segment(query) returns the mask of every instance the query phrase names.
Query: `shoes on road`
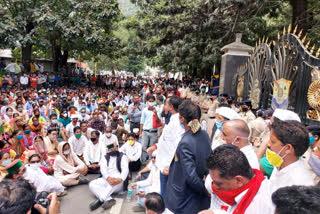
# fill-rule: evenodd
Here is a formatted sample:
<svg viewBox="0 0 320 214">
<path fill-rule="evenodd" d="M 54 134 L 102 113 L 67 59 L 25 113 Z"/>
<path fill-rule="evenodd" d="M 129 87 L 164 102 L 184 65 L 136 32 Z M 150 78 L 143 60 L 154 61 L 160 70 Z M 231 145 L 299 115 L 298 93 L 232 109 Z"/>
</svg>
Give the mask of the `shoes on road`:
<svg viewBox="0 0 320 214">
<path fill-rule="evenodd" d="M 145 208 L 140 206 L 136 206 L 132 207 L 133 212 L 145 212 Z"/>
<path fill-rule="evenodd" d="M 84 184 L 88 184 L 89 182 L 90 181 L 86 178 L 80 178 L 79 181 L 78 185 L 79 184 L 80 185 Z"/>
<path fill-rule="evenodd" d="M 116 204 L 116 200 L 115 199 L 111 199 L 107 201 L 102 205 L 103 209 L 107 210 L 108 209 L 109 209 Z"/>
<path fill-rule="evenodd" d="M 96 201 L 92 202 L 89 206 L 90 210 L 93 211 L 100 207 L 104 202 L 99 200 L 98 198 Z"/>
</svg>

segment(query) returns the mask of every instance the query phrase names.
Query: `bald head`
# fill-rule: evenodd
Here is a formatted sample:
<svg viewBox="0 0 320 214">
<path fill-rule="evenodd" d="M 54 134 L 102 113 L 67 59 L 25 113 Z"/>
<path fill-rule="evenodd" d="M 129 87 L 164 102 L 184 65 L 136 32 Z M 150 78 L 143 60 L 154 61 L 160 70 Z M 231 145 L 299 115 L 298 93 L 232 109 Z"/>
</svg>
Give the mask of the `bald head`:
<svg viewBox="0 0 320 214">
<path fill-rule="evenodd" d="M 244 141 L 244 143 L 247 143 L 248 142 L 248 138 L 250 134 L 250 131 L 248 126 L 245 121 L 241 120 L 228 120 L 230 121 L 226 121 L 223 125 L 222 132 L 222 137 L 228 144 L 233 143 L 236 141 Z"/>
</svg>

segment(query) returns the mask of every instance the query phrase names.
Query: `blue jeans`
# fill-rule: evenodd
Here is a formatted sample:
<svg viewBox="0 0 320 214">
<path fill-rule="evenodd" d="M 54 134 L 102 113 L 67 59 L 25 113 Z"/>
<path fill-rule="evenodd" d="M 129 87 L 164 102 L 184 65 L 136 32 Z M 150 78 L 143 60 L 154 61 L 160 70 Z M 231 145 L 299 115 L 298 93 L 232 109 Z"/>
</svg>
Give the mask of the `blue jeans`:
<svg viewBox="0 0 320 214">
<path fill-rule="evenodd" d="M 164 200 L 165 200 L 166 192 L 167 183 L 168 179 L 168 175 L 165 175 L 160 172 L 160 179 L 161 191 L 161 195 Z"/>
</svg>

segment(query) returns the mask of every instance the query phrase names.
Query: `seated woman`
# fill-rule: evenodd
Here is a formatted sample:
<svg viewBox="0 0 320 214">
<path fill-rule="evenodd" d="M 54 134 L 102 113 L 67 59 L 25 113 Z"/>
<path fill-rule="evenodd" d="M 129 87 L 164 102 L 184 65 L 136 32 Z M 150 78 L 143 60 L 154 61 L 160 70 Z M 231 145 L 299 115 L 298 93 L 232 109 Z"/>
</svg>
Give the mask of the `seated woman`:
<svg viewBox="0 0 320 214">
<path fill-rule="evenodd" d="M 21 140 L 23 136 L 22 131 L 17 130 L 13 132 L 9 140 L 7 141 L 11 144 L 10 149 L 13 149 L 16 153 L 20 160 L 23 162 L 25 161 L 25 152 L 29 151 L 25 148 L 25 147 Z"/>
<path fill-rule="evenodd" d="M 31 149 L 29 148 L 33 146 L 32 145 L 33 141 L 36 136 L 37 135 L 33 132 L 31 130 L 30 126 L 28 124 L 24 124 L 22 127 L 24 132 L 22 140 L 21 140 L 27 149 Z"/>
<path fill-rule="evenodd" d="M 44 138 L 44 141 L 48 150 L 48 156 L 50 160 L 54 160 L 56 157 L 58 153 L 58 144 L 59 146 L 58 137 L 58 133 L 57 131 L 53 129 L 49 129 L 48 131 L 48 135 Z"/>
<path fill-rule="evenodd" d="M 16 152 L 12 149 L 10 149 L 10 144 L 5 140 L 0 140 L 0 151 L 3 152 L 8 152 L 10 156 L 11 159 L 15 159 L 16 155 Z"/>
<path fill-rule="evenodd" d="M 58 147 L 58 151 L 59 153 L 56 158 L 54 164 L 54 175 L 57 180 L 65 186 L 71 186 L 81 184 L 87 184 L 89 181 L 85 178 L 81 178 L 80 175 L 86 175 L 88 169 L 85 165 L 71 150 L 70 144 L 67 142 L 61 142 Z"/>
<path fill-rule="evenodd" d="M 19 117 L 15 117 L 14 120 L 13 125 L 12 123 L 13 131 L 20 130 L 22 131 L 23 129 L 24 121 L 22 117 L 18 116 Z"/>
<path fill-rule="evenodd" d="M 128 157 L 129 167 L 129 171 L 131 175 L 131 173 L 139 170 L 141 165 L 140 159 L 142 151 L 142 147 L 141 144 L 136 141 L 137 136 L 133 133 L 130 133 L 128 136 L 128 141 L 118 150 L 123 153 Z"/>
<path fill-rule="evenodd" d="M 8 173 L 5 167 L 9 165 L 11 162 L 10 156 L 8 152 L 2 152 L 1 150 L 0 155 L 0 182 L 4 177 L 5 179 L 5 177 Z"/>
<path fill-rule="evenodd" d="M 51 193 L 56 192 L 59 196 L 63 196 L 67 194 L 67 192 L 63 189 L 65 189 L 61 183 L 58 180 L 51 176 L 46 175 L 41 168 L 41 158 L 39 154 L 34 154 L 29 157 L 28 162 L 26 165 L 26 173 L 22 176 L 36 187 L 37 192 L 40 192 L 45 191 Z"/>
<path fill-rule="evenodd" d="M 33 117 L 32 120 L 32 124 L 30 124 L 31 131 L 38 135 L 42 135 L 43 133 L 43 124 L 38 121 L 40 120 L 36 117 Z"/>
<path fill-rule="evenodd" d="M 29 159 L 32 155 L 37 154 L 39 155 L 41 160 L 41 164 L 40 168 L 47 174 L 53 174 L 53 161 L 51 161 L 48 157 L 48 150 L 46 146 L 42 136 L 36 136 L 33 141 L 33 145 L 30 148 L 27 156 L 26 159 Z"/>
</svg>

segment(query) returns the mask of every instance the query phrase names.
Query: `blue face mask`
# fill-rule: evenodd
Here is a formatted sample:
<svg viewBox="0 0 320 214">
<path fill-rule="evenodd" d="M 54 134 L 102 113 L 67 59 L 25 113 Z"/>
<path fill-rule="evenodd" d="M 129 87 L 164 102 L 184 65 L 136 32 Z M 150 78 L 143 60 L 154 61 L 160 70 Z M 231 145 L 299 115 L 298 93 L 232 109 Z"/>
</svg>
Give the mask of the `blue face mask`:
<svg viewBox="0 0 320 214">
<path fill-rule="evenodd" d="M 221 122 L 216 120 L 216 125 L 219 130 L 222 131 L 223 123 Z"/>
<path fill-rule="evenodd" d="M 185 129 L 184 124 L 180 124 L 181 127 L 184 131 Z"/>
<path fill-rule="evenodd" d="M 315 139 L 314 136 L 309 136 L 309 146 L 310 146 L 314 143 Z"/>
<path fill-rule="evenodd" d="M 2 161 L 2 166 L 6 166 L 5 167 L 9 165 L 10 164 L 12 160 L 11 159 L 7 159 L 7 160 Z"/>
<path fill-rule="evenodd" d="M 18 135 L 17 138 L 19 140 L 21 140 L 23 137 L 23 135 Z"/>
</svg>

